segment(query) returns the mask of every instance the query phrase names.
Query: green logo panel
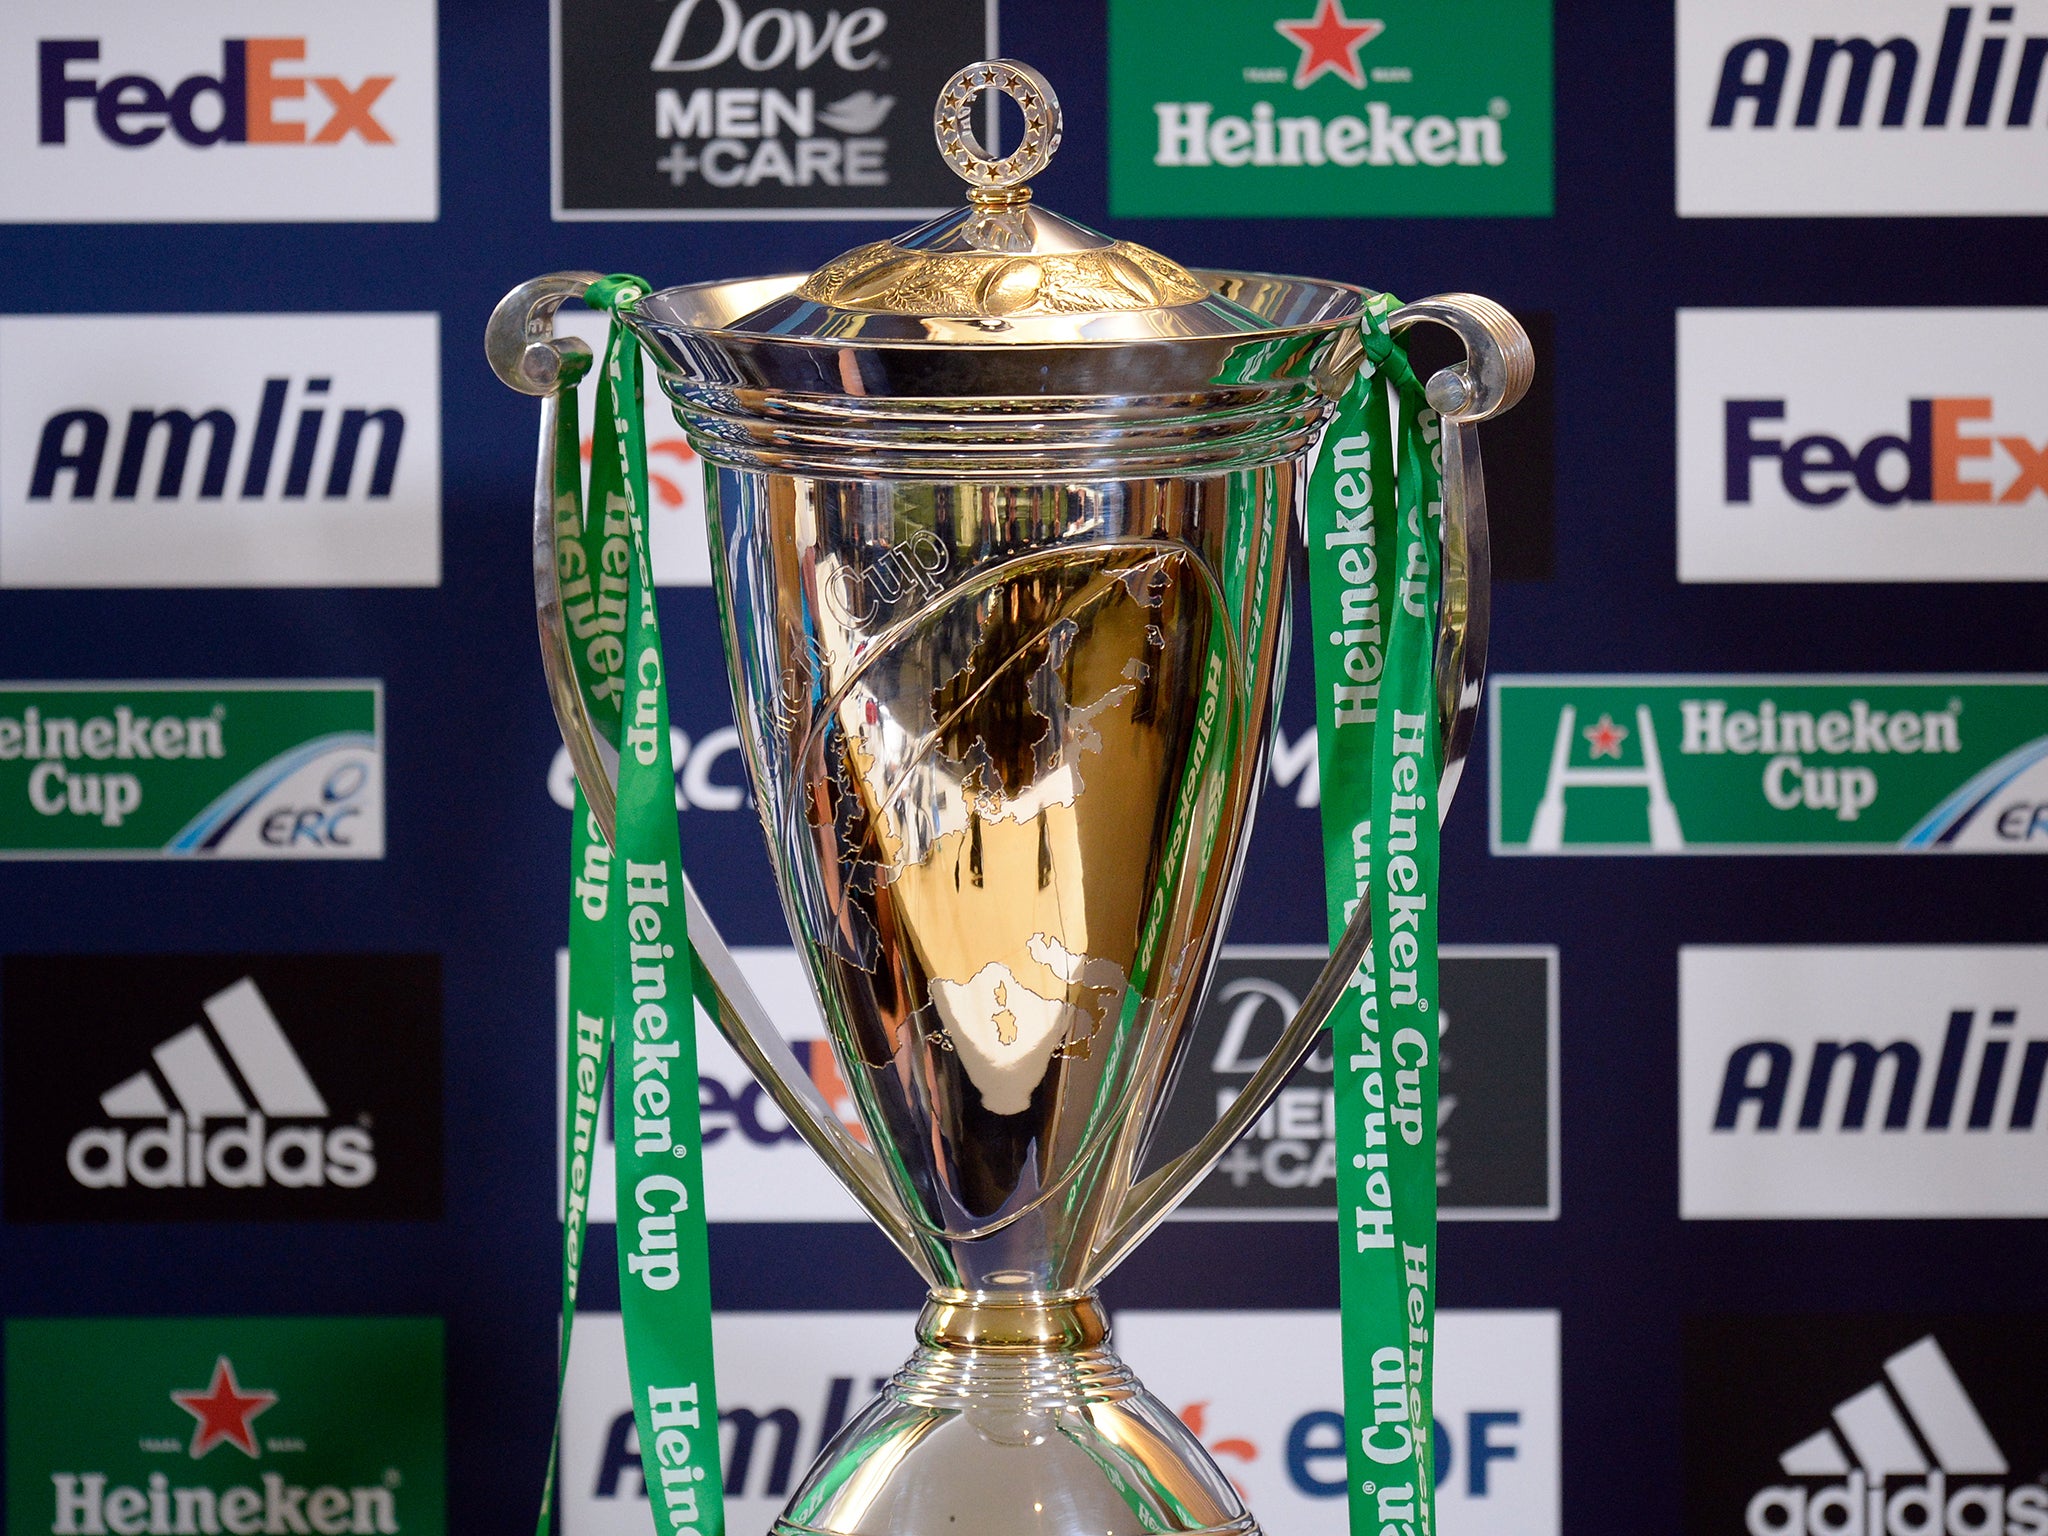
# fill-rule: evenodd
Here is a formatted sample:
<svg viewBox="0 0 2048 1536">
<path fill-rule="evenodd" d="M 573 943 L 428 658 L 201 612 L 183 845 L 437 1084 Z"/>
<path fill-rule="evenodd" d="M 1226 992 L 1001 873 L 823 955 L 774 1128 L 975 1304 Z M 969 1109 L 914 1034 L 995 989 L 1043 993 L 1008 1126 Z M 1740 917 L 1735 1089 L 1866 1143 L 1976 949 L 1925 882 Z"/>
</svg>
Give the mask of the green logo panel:
<svg viewBox="0 0 2048 1536">
<path fill-rule="evenodd" d="M 1492 819 L 1494 850 L 1504 853 L 1869 852 L 2048 852 L 2048 679 L 2029 677 L 1742 677 L 1501 677 L 1492 684 Z"/>
<path fill-rule="evenodd" d="M 1550 0 L 1212 0 L 1196 13 L 1179 0 L 1112 0 L 1110 11 L 1110 211 L 1121 217 L 1548 215 L 1552 212 L 1552 24 Z"/>
<path fill-rule="evenodd" d="M 213 683 L 96 683 L 0 684 L 0 857 L 84 857 L 375 858 L 383 854 L 381 687 L 375 682 Z"/>
<path fill-rule="evenodd" d="M 5 1329 L 8 1531 L 72 1536 L 193 1531 L 248 1536 L 311 1532 L 337 1536 L 441 1536 L 446 1531 L 442 1324 L 425 1318 L 9 1320 Z"/>
</svg>

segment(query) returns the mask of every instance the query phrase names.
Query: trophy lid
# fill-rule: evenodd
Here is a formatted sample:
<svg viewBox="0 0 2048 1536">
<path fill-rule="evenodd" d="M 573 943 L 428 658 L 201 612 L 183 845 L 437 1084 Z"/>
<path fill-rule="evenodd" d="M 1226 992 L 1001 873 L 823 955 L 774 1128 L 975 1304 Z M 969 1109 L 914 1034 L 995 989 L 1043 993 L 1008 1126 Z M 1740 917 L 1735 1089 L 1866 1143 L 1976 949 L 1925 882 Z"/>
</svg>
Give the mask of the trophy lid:
<svg viewBox="0 0 2048 1536">
<path fill-rule="evenodd" d="M 980 62 L 956 73 L 942 91 L 934 112 L 935 133 L 943 157 L 968 184 L 968 205 L 888 240 L 863 245 L 834 259 L 773 299 L 719 327 L 724 331 L 792 339 L 946 342 L 955 345 L 1114 341 L 1242 335 L 1274 330 L 1274 318 L 1223 295 L 1213 283 L 1143 245 L 1111 238 L 1032 203 L 1028 180 L 1044 169 L 1061 142 L 1062 122 L 1056 95 L 1038 72 L 1016 61 Z M 991 157 L 978 142 L 969 120 L 976 98 L 991 88 L 1011 96 L 1023 114 L 1024 136 L 1007 155 Z"/>
</svg>

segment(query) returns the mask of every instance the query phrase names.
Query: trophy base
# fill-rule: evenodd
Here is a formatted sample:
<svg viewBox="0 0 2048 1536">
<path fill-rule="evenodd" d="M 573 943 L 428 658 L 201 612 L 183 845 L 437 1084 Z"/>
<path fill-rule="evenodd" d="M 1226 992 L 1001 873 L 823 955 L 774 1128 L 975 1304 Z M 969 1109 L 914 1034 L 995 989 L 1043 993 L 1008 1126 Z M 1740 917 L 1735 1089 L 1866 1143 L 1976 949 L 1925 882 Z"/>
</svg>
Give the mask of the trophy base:
<svg viewBox="0 0 2048 1536">
<path fill-rule="evenodd" d="M 1016 1297 L 934 1291 L 918 1322 L 919 1350 L 869 1405 L 846 1426 L 812 1466 L 772 1530 L 776 1536 L 1258 1536 L 1258 1525 L 1197 1439 L 1108 1349 L 1105 1319 L 1092 1293 Z"/>
</svg>

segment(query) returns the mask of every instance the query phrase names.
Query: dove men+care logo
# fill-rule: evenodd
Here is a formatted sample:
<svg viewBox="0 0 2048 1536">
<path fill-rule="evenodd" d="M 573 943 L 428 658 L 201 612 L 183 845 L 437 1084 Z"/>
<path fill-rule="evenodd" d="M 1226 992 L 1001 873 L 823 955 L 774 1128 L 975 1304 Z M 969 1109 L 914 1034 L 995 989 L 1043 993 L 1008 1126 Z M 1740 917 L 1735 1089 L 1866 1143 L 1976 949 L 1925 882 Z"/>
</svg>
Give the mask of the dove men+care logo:
<svg viewBox="0 0 2048 1536">
<path fill-rule="evenodd" d="M 1939 0 L 1677 0 L 1677 204 L 1681 216 L 2014 215 L 2048 213 L 2048 0 L 1956 4 Z"/>
<path fill-rule="evenodd" d="M 9 956 L 0 961 L 0 1011 L 5 1070 L 4 1216 L 14 1222 L 98 1220 L 433 1219 L 441 1215 L 440 966 L 432 955 L 132 955 Z"/>
<path fill-rule="evenodd" d="M 1686 946 L 1679 954 L 1680 1205 L 1687 1219 L 1970 1218 L 2048 1217 L 2048 947 L 1983 945 L 1847 946 Z"/>
<path fill-rule="evenodd" d="M 1203 6 L 1197 26 L 1183 0 L 1112 0 L 1110 8 L 1110 205 L 1118 217 L 1548 215 L 1552 210 L 1551 0 L 1475 0 L 1450 8 L 1430 0 L 1223 0 Z"/>
<path fill-rule="evenodd" d="M 0 219 L 39 222 L 430 220 L 438 217 L 436 7 L 432 0 L 354 0 L 342 7 L 301 0 L 184 0 L 178 5 L 131 5 L 118 0 L 10 0 L 0 13 L 0 179 L 9 191 Z"/>
<path fill-rule="evenodd" d="M 1442 949 L 1439 1018 L 1438 1200 L 1444 1220 L 1551 1219 L 1558 1214 L 1557 1018 L 1558 954 L 1554 947 L 1452 946 Z M 1221 952 L 1185 1061 L 1167 1095 L 1154 1143 L 1157 1162 L 1197 1140 L 1228 1110 L 1296 1010 L 1327 958 L 1326 948 L 1227 945 Z M 1336 1219 L 1336 1111 L 1333 1066 L 1326 1038 L 1305 1059 L 1263 1114 L 1173 1214 L 1179 1220 Z"/>
<path fill-rule="evenodd" d="M 1689 1318 L 1684 1333 L 1684 1536 L 2048 1536 L 2048 1420 L 2041 1412 L 2041 1383 L 2048 1371 L 2048 1320 L 2040 1316 L 1714 1316 Z"/>
<path fill-rule="evenodd" d="M 1500 677 L 1492 681 L 1492 843 L 1495 853 L 2048 853 L 2048 680 L 2034 675 L 1668 676 Z"/>
<path fill-rule="evenodd" d="M 7 1530 L 80 1536 L 446 1536 L 443 1329 L 435 1318 L 180 1318 L 10 1319 L 5 1325 Z"/>
<path fill-rule="evenodd" d="M 1683 309 L 1678 315 L 1679 573 L 1684 581 L 2004 581 L 2048 579 L 2048 382 L 2037 362 L 2048 347 L 2048 309 Z"/>
<path fill-rule="evenodd" d="M 554 214 L 559 219 L 905 218 L 934 215 L 961 203 L 961 184 L 940 157 L 929 126 L 931 106 L 954 71 L 996 52 L 996 0 L 878 0 L 852 5 L 811 0 L 553 0 Z"/>
</svg>

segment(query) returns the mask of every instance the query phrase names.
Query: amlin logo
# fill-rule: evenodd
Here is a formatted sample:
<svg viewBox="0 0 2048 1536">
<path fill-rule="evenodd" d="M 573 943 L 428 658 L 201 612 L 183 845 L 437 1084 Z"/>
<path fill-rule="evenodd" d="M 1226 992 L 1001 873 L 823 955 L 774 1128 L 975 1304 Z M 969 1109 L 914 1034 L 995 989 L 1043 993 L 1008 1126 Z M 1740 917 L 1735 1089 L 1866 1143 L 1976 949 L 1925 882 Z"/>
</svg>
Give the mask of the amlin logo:
<svg viewBox="0 0 2048 1536">
<path fill-rule="evenodd" d="M 246 977 L 203 1003 L 213 1034 L 196 1023 L 163 1041 L 151 1052 L 154 1067 L 125 1078 L 100 1096 L 100 1107 L 112 1124 L 82 1128 L 69 1143 L 65 1161 L 73 1179 L 86 1188 L 121 1187 L 130 1181 L 151 1188 L 199 1186 L 258 1187 L 270 1182 L 289 1187 L 361 1187 L 377 1176 L 373 1135 L 367 1127 L 329 1124 L 329 1108 L 255 983 Z"/>
<path fill-rule="evenodd" d="M 436 584 L 440 577 L 439 321 L 430 313 L 294 314 L 0 316 L 0 587 L 344 587 Z"/>
<path fill-rule="evenodd" d="M 2048 1217 L 2048 946 L 1686 946 L 1678 954 L 1681 1212 L 1688 1219 Z"/>
<path fill-rule="evenodd" d="M 1678 0 L 1678 206 L 1683 215 L 1992 215 L 2048 212 L 2048 133 L 2044 133 L 2044 67 L 2048 67 L 2048 8 L 2038 0 L 1958 5 L 1942 0 L 1861 0 L 1849 7 L 1827 0 Z"/>
</svg>

